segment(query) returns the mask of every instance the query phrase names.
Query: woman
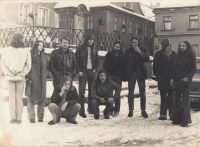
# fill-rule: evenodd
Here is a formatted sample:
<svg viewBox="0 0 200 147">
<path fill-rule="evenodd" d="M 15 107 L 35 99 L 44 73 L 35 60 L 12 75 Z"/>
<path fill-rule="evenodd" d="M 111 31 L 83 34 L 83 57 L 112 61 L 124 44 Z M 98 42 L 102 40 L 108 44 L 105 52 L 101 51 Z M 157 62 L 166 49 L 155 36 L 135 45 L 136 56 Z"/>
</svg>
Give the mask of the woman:
<svg viewBox="0 0 200 147">
<path fill-rule="evenodd" d="M 44 52 L 44 43 L 41 41 L 36 41 L 31 51 L 32 64 L 31 69 L 28 75 L 27 76 L 28 80 L 31 80 L 32 82 L 31 90 L 31 94 L 32 95 L 28 96 L 28 103 L 27 107 L 28 111 L 28 118 L 30 121 L 30 123 L 35 123 L 35 110 L 34 106 L 36 101 L 38 103 L 38 107 L 37 112 L 38 122 L 43 122 L 44 112 L 44 101 L 46 97 L 46 89 L 47 71 L 47 57 Z"/>
<path fill-rule="evenodd" d="M 50 99 L 51 102 L 48 107 L 53 116 L 53 120 L 52 120 L 47 124 L 52 125 L 53 125 L 56 123 L 60 122 L 60 116 L 66 118 L 66 121 L 73 124 L 77 124 L 77 121 L 75 120 L 80 109 L 81 108 L 80 101 L 77 91 L 77 89 L 73 86 L 72 85 L 72 78 L 69 76 L 67 76 L 62 79 L 62 83 L 61 84 L 56 86 Z"/>
<path fill-rule="evenodd" d="M 175 52 L 170 49 L 170 45 L 168 39 L 165 39 L 165 38 L 161 41 L 161 45 L 162 49 L 160 51 L 156 52 L 155 57 L 153 64 L 153 71 L 158 80 L 158 88 L 160 91 L 161 100 L 160 111 L 160 115 L 159 120 L 166 120 L 167 118 L 167 105 L 169 109 L 169 115 L 170 119 L 172 118 L 173 100 L 174 91 L 174 87 L 172 86 L 170 86 L 170 80 L 172 79 L 173 75 L 174 67 L 175 69 L 176 52 Z"/>
<path fill-rule="evenodd" d="M 190 85 L 192 81 L 193 75 L 195 74 L 196 70 L 196 58 L 195 53 L 192 48 L 192 47 L 188 41 L 181 41 L 178 46 L 178 53 L 177 55 L 175 68 L 174 77 L 170 82 L 171 85 L 175 84 L 175 110 L 172 116 L 172 124 L 180 124 L 181 127 L 187 127 L 189 123 L 192 123 L 191 119 L 190 110 L 190 101 L 189 99 Z"/>
<path fill-rule="evenodd" d="M 94 119 L 99 119 L 99 105 L 106 105 L 106 107 L 104 111 L 104 115 L 105 119 L 109 119 L 110 112 L 113 108 L 113 104 L 114 104 L 116 99 L 119 99 L 121 90 L 120 86 L 111 80 L 108 80 L 105 70 L 99 70 L 96 81 L 92 84 L 91 93 L 92 102 L 91 102 L 93 109 L 94 115 Z M 113 94 L 113 91 L 115 91 L 115 94 Z"/>
<path fill-rule="evenodd" d="M 19 33 L 15 33 L 17 34 L 14 34 L 11 41 L 10 46 L 5 49 L 2 54 L 2 64 L 1 62 L 2 70 L 3 72 L 6 77 L 8 84 L 9 102 L 10 122 L 11 123 L 15 123 L 19 124 L 22 123 L 21 118 L 22 118 L 23 104 L 22 98 L 24 87 L 25 79 L 25 75 L 30 71 L 31 67 L 31 57 L 30 52 L 28 49 L 24 48 L 23 34 Z"/>
</svg>

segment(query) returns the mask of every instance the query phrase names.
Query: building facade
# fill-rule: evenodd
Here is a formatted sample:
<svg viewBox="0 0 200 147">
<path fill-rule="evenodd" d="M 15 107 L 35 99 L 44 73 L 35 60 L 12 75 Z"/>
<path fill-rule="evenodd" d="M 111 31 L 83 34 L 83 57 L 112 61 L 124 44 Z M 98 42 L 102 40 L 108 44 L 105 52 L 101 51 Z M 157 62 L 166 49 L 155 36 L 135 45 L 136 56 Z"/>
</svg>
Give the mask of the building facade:
<svg viewBox="0 0 200 147">
<path fill-rule="evenodd" d="M 170 43 L 171 47 L 172 50 L 177 51 L 178 47 L 178 43 L 181 41 L 189 41 L 193 47 L 194 51 L 195 50 L 197 58 L 198 57 L 200 57 L 200 18 L 199 20 L 200 5 L 196 6 L 173 7 L 161 8 L 156 8 L 152 11 L 155 13 L 155 30 L 157 34 L 157 36 L 154 40 L 154 44 L 155 52 L 160 49 L 160 41 L 164 38 L 168 38 Z"/>
</svg>

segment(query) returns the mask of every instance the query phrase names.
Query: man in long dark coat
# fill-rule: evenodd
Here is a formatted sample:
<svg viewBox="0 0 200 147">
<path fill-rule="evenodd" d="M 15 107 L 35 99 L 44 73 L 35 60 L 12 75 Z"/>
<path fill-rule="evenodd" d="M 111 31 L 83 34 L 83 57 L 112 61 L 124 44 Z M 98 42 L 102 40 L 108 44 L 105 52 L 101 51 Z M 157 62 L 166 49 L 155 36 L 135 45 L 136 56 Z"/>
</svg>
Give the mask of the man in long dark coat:
<svg viewBox="0 0 200 147">
<path fill-rule="evenodd" d="M 170 86 L 170 80 L 172 79 L 175 66 L 176 52 L 175 52 L 170 49 L 170 45 L 168 39 L 163 39 L 161 42 L 162 49 L 160 51 L 156 52 L 153 64 L 153 71 L 158 80 L 158 88 L 160 91 L 161 100 L 160 111 L 160 115 L 159 119 L 162 120 L 166 120 L 167 118 L 167 105 L 169 109 L 169 116 L 171 120 L 173 108 L 173 103 L 174 87 L 172 86 Z"/>
</svg>

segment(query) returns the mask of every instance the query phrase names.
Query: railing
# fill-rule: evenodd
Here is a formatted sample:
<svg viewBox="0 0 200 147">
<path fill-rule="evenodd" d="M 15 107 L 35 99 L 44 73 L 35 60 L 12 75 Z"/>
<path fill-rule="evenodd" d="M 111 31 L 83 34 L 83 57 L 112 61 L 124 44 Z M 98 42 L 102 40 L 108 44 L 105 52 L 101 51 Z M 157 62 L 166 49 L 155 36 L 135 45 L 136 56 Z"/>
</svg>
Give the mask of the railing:
<svg viewBox="0 0 200 147">
<path fill-rule="evenodd" d="M 59 40 L 63 37 L 68 37 L 71 41 L 70 45 L 77 46 L 83 43 L 85 34 L 89 31 L 87 30 L 70 29 L 64 28 L 60 28 L 40 27 L 34 27 L 34 34 L 33 32 L 33 28 L 31 27 L 19 27 L 17 28 L 12 28 L 0 29 L 0 47 L 2 48 L 8 46 L 10 38 L 14 33 L 19 32 L 23 33 L 24 35 L 25 47 L 32 47 L 33 43 L 36 39 L 44 41 L 46 49 L 47 48 L 56 48 L 56 46 L 61 43 L 60 42 Z M 109 33 L 96 31 L 92 30 L 92 34 L 94 35 L 95 39 L 95 44 L 98 50 L 107 51 L 108 51 L 113 48 L 113 43 L 119 38 L 119 34 Z M 123 45 L 124 50 L 130 46 L 130 42 L 131 36 L 129 35 L 124 34 L 120 36 Z M 149 42 L 152 42 L 152 39 L 148 40 L 147 38 L 143 43 L 145 45 L 149 45 Z"/>
</svg>

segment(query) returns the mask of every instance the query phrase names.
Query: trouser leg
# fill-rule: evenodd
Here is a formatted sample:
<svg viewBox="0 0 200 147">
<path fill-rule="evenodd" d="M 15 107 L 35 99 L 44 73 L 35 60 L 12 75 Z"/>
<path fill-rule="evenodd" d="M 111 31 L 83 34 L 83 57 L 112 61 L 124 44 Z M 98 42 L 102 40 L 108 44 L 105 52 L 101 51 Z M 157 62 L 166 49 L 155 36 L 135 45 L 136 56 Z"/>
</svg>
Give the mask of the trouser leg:
<svg viewBox="0 0 200 147">
<path fill-rule="evenodd" d="M 141 110 L 145 110 L 146 108 L 146 100 L 145 85 L 145 79 L 137 79 L 138 84 L 139 88 L 140 96 L 140 106 Z"/>
<path fill-rule="evenodd" d="M 160 117 L 167 117 L 167 90 L 165 89 L 161 89 L 163 90 L 160 90 L 161 101 L 160 108 Z"/>
<path fill-rule="evenodd" d="M 80 108 L 81 110 L 81 105 L 78 103 L 77 103 L 73 105 L 71 110 L 68 115 L 71 120 L 75 121 L 76 118 L 78 113 L 79 113 Z"/>
<path fill-rule="evenodd" d="M 23 110 L 23 102 L 22 98 L 23 94 L 24 86 L 25 81 L 23 80 L 21 81 L 17 81 L 16 84 L 16 109 L 17 113 L 16 111 L 17 116 L 17 120 L 20 121 L 21 121 L 22 114 Z"/>
<path fill-rule="evenodd" d="M 93 83 L 95 79 L 95 73 L 90 73 L 92 74 L 87 74 L 88 84 L 88 112 L 91 113 L 92 113 L 91 99 L 91 88 Z"/>
<path fill-rule="evenodd" d="M 35 106 L 34 108 L 35 104 L 33 100 L 32 102 L 29 97 L 28 100 L 27 108 L 28 112 L 28 119 L 30 120 L 31 119 L 35 119 Z"/>
<path fill-rule="evenodd" d="M 111 101 L 112 98 L 113 100 L 112 96 L 110 99 L 109 97 L 107 101 L 106 99 L 106 103 L 104 104 L 106 104 L 106 108 L 104 110 L 104 116 L 108 116 L 110 111 L 113 107 L 114 101 Z"/>
<path fill-rule="evenodd" d="M 38 101 L 38 107 L 37 114 L 38 120 L 43 120 L 44 116 L 44 107 L 45 103 L 43 99 L 42 101 Z"/>
<path fill-rule="evenodd" d="M 168 105 L 169 113 L 169 117 L 172 117 L 173 110 L 174 104 L 174 89 L 167 89 L 168 95 L 167 100 L 168 98 Z"/>
<path fill-rule="evenodd" d="M 91 103 L 93 110 L 94 115 L 99 115 L 99 101 L 98 101 L 94 99 L 92 99 Z"/>
<path fill-rule="evenodd" d="M 53 118 L 53 122 L 56 123 L 58 119 L 59 119 L 61 114 L 61 110 L 59 106 L 54 103 L 50 103 L 48 106 L 49 111 L 52 113 Z"/>
<path fill-rule="evenodd" d="M 134 109 L 134 92 L 136 81 L 136 76 L 134 75 L 133 74 L 128 82 L 128 88 L 129 92 L 128 97 L 129 111 L 133 111 Z"/>
<path fill-rule="evenodd" d="M 13 81 L 6 81 L 8 82 L 8 86 L 9 100 L 9 111 L 11 121 L 12 119 L 16 120 L 17 119 L 16 112 L 16 94 L 15 90 L 16 86 L 15 88 L 15 82 Z"/>
<path fill-rule="evenodd" d="M 79 94 L 81 101 L 80 105 L 81 103 L 81 108 L 79 112 L 80 113 L 85 113 L 84 100 L 85 96 L 84 98 L 85 93 L 86 81 L 86 76 L 83 72 L 83 76 L 82 76 L 78 78 L 79 80 Z"/>
</svg>

